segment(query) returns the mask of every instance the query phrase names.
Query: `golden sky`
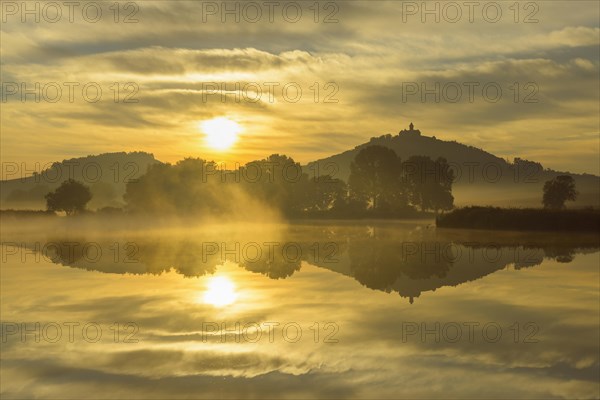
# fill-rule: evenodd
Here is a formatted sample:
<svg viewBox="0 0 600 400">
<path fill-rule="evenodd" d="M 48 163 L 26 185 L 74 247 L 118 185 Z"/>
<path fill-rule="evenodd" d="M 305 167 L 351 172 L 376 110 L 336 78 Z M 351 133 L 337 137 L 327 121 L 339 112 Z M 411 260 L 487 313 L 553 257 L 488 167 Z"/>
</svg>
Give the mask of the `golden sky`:
<svg viewBox="0 0 600 400">
<path fill-rule="evenodd" d="M 228 2 L 233 14 L 227 14 L 222 2 L 160 1 L 127 2 L 78 3 L 72 11 L 58 1 L 59 12 L 41 1 L 28 3 L 34 14 L 23 13 L 24 2 L 3 2 L 1 33 L 1 155 L 4 162 L 42 163 L 112 151 L 149 151 L 162 161 L 174 162 L 187 156 L 242 163 L 282 152 L 303 163 L 350 149 L 374 136 L 400 131 L 411 121 L 426 135 L 476 146 L 502 157 L 521 157 L 538 161 L 552 169 L 599 174 L 599 84 L 600 7 L 597 1 L 548 1 L 526 2 L 482 2 L 471 10 L 461 3 L 429 2 L 431 13 L 424 13 L 421 2 L 383 1 L 320 2 L 316 15 L 314 2 L 277 3 L 271 11 L 265 2 L 245 3 Z M 208 147 L 201 126 L 204 121 L 224 116 L 242 125 L 236 144 L 224 151 Z M 430 94 L 421 99 L 423 86 L 439 95 Z M 34 94 L 23 95 L 23 88 L 41 95 L 38 103 Z M 503 96 L 493 102 L 498 87 Z M 94 23 L 98 6 L 102 13 Z"/>
</svg>

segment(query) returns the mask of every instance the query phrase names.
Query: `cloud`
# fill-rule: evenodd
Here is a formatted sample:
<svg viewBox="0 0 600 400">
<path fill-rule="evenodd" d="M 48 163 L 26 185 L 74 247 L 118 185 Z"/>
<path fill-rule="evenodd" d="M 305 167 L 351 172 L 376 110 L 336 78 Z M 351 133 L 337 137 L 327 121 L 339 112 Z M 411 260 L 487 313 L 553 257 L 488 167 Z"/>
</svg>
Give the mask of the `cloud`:
<svg viewBox="0 0 600 400">
<path fill-rule="evenodd" d="M 423 23 L 418 16 L 403 23 L 401 2 L 337 2 L 336 23 L 315 23 L 313 11 L 305 8 L 302 20 L 292 24 L 277 14 L 273 22 L 263 19 L 257 23 L 222 21 L 217 17 L 204 21 L 202 3 L 140 2 L 136 23 L 116 25 L 110 17 L 93 24 L 78 19 L 73 23 L 22 23 L 13 19 L 2 25 L 2 82 L 69 82 L 99 82 L 105 94 L 103 101 L 91 106 L 78 98 L 73 104 L 23 103 L 14 95 L 3 107 L 3 138 L 3 155 L 16 162 L 28 155 L 47 162 L 59 159 L 71 148 L 83 148 L 86 154 L 124 148 L 146 150 L 169 162 L 185 156 L 210 156 L 212 151 L 192 141 L 199 120 L 227 114 L 247 124 L 245 139 L 232 152 L 235 161 L 248 161 L 275 151 L 305 162 L 354 147 L 373 136 L 397 131 L 411 119 L 422 128 L 423 133 L 465 142 L 508 157 L 538 158 L 550 168 L 599 173 L 597 163 L 590 163 L 588 146 L 555 144 L 565 135 L 597 133 L 597 115 L 600 29 L 597 22 L 598 5 L 556 2 L 539 5 L 538 23 L 514 23 L 512 11 L 505 7 L 502 21 L 492 24 L 479 17 L 472 23 L 464 19 L 455 24 L 442 21 Z M 499 82 L 504 90 L 501 102 L 474 101 L 402 102 L 402 81 L 430 82 Z M 270 82 L 280 83 L 274 101 L 267 101 L 266 91 L 258 102 L 235 98 L 244 94 L 234 85 L 263 84 Z M 111 102 L 114 82 L 138 84 L 138 105 Z M 532 91 L 526 84 L 536 83 L 538 103 L 511 102 L 513 82 L 519 82 L 519 101 Z M 303 94 L 298 103 L 283 100 L 280 88 L 288 83 L 300 84 Z M 43 152 L 33 140 L 40 130 L 54 138 L 53 153 Z M 543 152 L 513 139 L 525 135 L 535 138 Z M 204 85 L 216 83 L 225 85 L 227 94 L 223 96 Z M 337 137 L 335 141 L 322 141 L 328 134 Z M 331 94 L 337 103 L 323 102 Z M 335 95 L 326 85 L 336 83 Z M 318 20 L 324 18 L 328 10 L 321 10 Z M 105 144 L 96 138 L 105 135 Z M 161 135 L 167 145 L 159 144 Z"/>
</svg>

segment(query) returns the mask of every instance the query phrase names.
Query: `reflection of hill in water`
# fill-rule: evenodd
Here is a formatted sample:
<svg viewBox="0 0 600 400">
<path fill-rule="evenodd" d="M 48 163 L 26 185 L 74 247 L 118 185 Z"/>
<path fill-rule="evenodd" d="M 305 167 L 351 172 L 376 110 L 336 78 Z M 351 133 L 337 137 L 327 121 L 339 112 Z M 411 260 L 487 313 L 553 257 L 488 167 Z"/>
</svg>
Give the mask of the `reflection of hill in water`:
<svg viewBox="0 0 600 400">
<path fill-rule="evenodd" d="M 253 239 L 224 235 L 220 238 L 198 236 L 193 239 L 163 236 L 122 238 L 117 241 L 76 238 L 52 238 L 37 245 L 30 243 L 24 246 L 43 254 L 55 263 L 86 270 L 122 274 L 160 274 L 172 270 L 187 277 L 196 277 L 212 273 L 227 260 L 237 263 L 246 270 L 264 275 L 272 279 L 287 278 L 300 269 L 303 261 L 353 278 L 368 288 L 388 292 L 396 292 L 412 301 L 423 292 L 476 280 L 508 266 L 518 269 L 540 265 L 545 258 L 568 263 L 579 253 L 594 252 L 600 247 L 597 235 L 575 235 L 561 236 L 554 233 L 522 233 L 429 229 L 411 226 L 410 230 L 393 224 L 379 224 L 375 226 L 362 226 L 293 225 L 276 234 L 277 238 Z"/>
</svg>

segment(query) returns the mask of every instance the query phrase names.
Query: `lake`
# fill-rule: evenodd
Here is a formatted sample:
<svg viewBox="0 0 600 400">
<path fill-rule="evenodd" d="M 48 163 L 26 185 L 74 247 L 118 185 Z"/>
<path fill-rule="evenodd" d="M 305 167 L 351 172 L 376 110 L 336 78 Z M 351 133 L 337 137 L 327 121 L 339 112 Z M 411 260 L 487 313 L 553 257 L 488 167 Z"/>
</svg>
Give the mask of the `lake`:
<svg viewBox="0 0 600 400">
<path fill-rule="evenodd" d="M 2 351 L 1 356 L 2 398 L 203 398 L 600 398 L 599 379 L 600 326 L 599 241 L 596 234 L 523 233 L 436 229 L 431 221 L 356 221 L 304 222 L 286 224 L 220 225 L 149 230 L 26 226 L 20 223 L 2 229 L 1 286 Z"/>
</svg>

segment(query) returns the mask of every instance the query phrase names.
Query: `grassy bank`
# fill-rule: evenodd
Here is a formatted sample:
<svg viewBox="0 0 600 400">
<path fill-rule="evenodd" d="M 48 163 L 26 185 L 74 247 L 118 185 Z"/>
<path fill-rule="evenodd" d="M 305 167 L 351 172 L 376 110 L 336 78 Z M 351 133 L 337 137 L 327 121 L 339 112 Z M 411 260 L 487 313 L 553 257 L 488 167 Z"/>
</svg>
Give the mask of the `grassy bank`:
<svg viewBox="0 0 600 400">
<path fill-rule="evenodd" d="M 539 231 L 573 231 L 600 232 L 600 209 L 559 210 L 482 207 L 465 207 L 440 216 L 436 220 L 436 226 L 443 228 L 462 228 L 477 229 Z"/>
</svg>

